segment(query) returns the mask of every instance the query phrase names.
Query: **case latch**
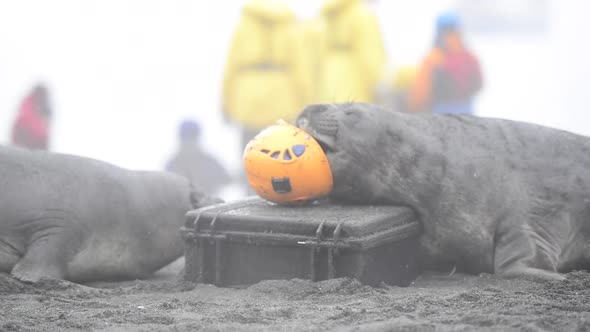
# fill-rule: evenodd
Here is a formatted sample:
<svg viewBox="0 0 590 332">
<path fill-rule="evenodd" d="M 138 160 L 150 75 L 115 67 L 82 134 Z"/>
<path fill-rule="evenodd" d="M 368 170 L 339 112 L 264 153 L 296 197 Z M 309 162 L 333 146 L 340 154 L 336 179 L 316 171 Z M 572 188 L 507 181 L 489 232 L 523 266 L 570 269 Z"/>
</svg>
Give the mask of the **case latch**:
<svg viewBox="0 0 590 332">
<path fill-rule="evenodd" d="M 223 244 L 228 237 L 224 234 L 217 232 L 219 216 L 223 213 L 253 204 L 255 200 L 248 200 L 239 204 L 235 204 L 228 207 L 217 212 L 209 224 L 208 229 L 204 229 L 203 224 L 205 223 L 201 217 L 204 211 L 200 210 L 198 214 L 191 212 L 187 213 L 185 225 L 182 229 L 182 235 L 185 240 L 194 241 L 197 248 L 197 257 L 198 271 L 195 282 L 200 283 L 205 282 L 206 258 L 206 244 L 213 245 L 214 257 L 215 257 L 214 264 L 215 273 L 214 278 L 214 285 L 222 285 L 222 280 L 223 263 L 222 259 L 223 255 Z"/>
<path fill-rule="evenodd" d="M 316 236 L 314 240 L 310 240 L 299 243 L 310 246 L 310 278 L 313 282 L 319 280 L 316 269 L 316 263 L 318 260 L 318 253 L 320 252 L 320 248 L 325 247 L 327 250 L 327 278 L 330 279 L 335 277 L 335 270 L 334 255 L 338 255 L 340 247 L 347 247 L 347 245 L 339 243 L 343 224 L 342 222 L 338 223 L 332 235 L 332 239 L 323 239 L 324 228 L 325 226 L 325 221 L 322 221 L 319 225 L 316 231 Z"/>
</svg>

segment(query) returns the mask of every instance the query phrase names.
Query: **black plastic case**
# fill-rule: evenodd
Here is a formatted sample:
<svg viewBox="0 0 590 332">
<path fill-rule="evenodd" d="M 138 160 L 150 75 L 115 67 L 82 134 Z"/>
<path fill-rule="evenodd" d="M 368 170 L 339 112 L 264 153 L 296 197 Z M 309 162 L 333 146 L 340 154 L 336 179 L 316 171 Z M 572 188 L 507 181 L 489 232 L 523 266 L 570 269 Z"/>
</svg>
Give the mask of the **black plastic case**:
<svg viewBox="0 0 590 332">
<path fill-rule="evenodd" d="M 190 281 L 225 286 L 249 285 L 266 279 L 289 279 L 296 278 L 318 280 L 348 276 L 370 285 L 377 285 L 383 282 L 392 285 L 407 286 L 416 276 L 415 255 L 419 226 L 411 209 L 405 207 L 336 205 L 326 202 L 305 206 L 288 206 L 274 205 L 255 196 L 231 203 L 220 204 L 187 212 L 185 225 L 181 230 L 185 246 L 185 256 L 186 262 L 185 279 Z"/>
</svg>

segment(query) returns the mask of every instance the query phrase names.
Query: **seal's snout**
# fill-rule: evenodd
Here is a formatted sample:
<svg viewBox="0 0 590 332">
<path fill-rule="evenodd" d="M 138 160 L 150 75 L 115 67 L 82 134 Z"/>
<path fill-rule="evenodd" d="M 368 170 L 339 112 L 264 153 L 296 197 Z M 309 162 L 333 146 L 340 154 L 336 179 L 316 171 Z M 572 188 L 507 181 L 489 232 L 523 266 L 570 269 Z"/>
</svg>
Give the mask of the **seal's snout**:
<svg viewBox="0 0 590 332">
<path fill-rule="evenodd" d="M 335 140 L 329 137 L 325 137 L 321 135 L 313 135 L 316 140 L 325 154 L 336 151 L 335 150 Z"/>
<path fill-rule="evenodd" d="M 336 137 L 338 130 L 338 128 L 336 120 L 332 118 L 324 118 L 317 121 L 311 122 L 308 131 L 316 140 L 320 145 L 324 153 L 332 152 L 336 150 Z"/>
<path fill-rule="evenodd" d="M 302 129 L 306 131 L 316 139 L 325 153 L 335 151 L 336 149 L 336 139 L 338 131 L 338 121 L 332 108 L 331 105 L 313 105 L 308 107 L 307 107 L 297 121 L 297 125 Z"/>
<path fill-rule="evenodd" d="M 338 123 L 334 116 L 327 115 L 314 118 L 310 121 L 311 133 L 321 146 L 325 153 L 332 152 L 336 150 L 336 139 L 338 131 Z"/>
</svg>

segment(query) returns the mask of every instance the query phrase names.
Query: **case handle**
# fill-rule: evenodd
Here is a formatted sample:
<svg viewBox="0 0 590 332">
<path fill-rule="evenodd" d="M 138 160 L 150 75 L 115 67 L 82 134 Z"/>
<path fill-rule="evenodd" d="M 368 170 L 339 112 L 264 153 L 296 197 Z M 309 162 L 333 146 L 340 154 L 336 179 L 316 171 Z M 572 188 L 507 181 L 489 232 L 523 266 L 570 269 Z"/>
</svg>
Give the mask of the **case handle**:
<svg viewBox="0 0 590 332">
<path fill-rule="evenodd" d="M 319 225 L 316 231 L 316 239 L 315 243 L 310 243 L 310 280 L 315 281 L 317 281 L 316 260 L 317 262 L 317 252 L 319 251 L 319 247 L 318 244 L 323 241 L 322 240 L 322 235 L 325 223 L 325 221 L 322 221 Z"/>
<path fill-rule="evenodd" d="M 336 227 L 333 233 L 333 238 L 332 236 L 333 241 L 331 246 L 328 247 L 328 258 L 327 256 L 328 264 L 328 279 L 332 279 L 335 275 L 335 271 L 334 256 L 339 254 L 339 249 L 337 245 L 336 245 L 340 238 L 343 222 L 340 222 Z"/>
</svg>

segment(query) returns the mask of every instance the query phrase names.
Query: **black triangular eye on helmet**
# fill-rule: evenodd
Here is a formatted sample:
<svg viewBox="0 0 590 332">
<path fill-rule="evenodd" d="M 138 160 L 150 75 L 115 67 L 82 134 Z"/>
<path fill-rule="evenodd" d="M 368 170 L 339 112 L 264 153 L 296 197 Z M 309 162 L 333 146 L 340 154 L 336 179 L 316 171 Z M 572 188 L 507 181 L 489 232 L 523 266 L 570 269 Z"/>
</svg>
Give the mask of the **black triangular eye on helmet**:
<svg viewBox="0 0 590 332">
<path fill-rule="evenodd" d="M 272 153 L 271 156 L 274 159 L 278 159 L 280 154 L 280 151 L 276 151 Z"/>
<path fill-rule="evenodd" d="M 273 190 L 277 193 L 281 194 L 282 193 L 290 193 L 292 190 L 289 177 L 277 178 L 273 177 L 271 181 L 272 183 Z"/>
<path fill-rule="evenodd" d="M 292 157 L 289 151 L 290 150 L 285 150 L 283 157 L 284 160 L 292 160 Z"/>
</svg>

